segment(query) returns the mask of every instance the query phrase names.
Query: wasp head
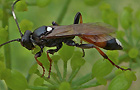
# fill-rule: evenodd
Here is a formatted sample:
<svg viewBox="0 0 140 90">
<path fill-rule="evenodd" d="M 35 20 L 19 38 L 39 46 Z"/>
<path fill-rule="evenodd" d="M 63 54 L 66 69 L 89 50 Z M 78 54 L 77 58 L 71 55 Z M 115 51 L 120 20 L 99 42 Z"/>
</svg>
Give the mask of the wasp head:
<svg viewBox="0 0 140 90">
<path fill-rule="evenodd" d="M 31 39 L 32 32 L 28 30 L 26 30 L 24 34 L 21 38 L 21 42 L 20 40 L 22 46 L 28 49 L 29 50 L 30 50 L 34 49 L 35 45 L 34 47 L 32 40 Z"/>
</svg>

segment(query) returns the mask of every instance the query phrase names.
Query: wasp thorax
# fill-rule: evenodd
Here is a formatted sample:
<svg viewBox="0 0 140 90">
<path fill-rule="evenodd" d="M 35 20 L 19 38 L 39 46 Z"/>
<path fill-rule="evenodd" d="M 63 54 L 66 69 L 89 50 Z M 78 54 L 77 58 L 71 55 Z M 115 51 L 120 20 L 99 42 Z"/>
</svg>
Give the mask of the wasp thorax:
<svg viewBox="0 0 140 90">
<path fill-rule="evenodd" d="M 47 30 L 48 32 L 53 30 L 53 28 L 51 27 L 47 27 Z"/>
</svg>

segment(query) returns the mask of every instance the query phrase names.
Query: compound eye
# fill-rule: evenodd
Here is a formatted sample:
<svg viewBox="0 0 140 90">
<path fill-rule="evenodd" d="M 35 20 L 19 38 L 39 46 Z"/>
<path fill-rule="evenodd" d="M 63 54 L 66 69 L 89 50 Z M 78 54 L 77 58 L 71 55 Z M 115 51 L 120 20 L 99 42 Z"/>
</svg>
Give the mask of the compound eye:
<svg viewBox="0 0 140 90">
<path fill-rule="evenodd" d="M 53 30 L 53 28 L 51 27 L 47 27 L 47 31 L 49 32 Z"/>
</svg>

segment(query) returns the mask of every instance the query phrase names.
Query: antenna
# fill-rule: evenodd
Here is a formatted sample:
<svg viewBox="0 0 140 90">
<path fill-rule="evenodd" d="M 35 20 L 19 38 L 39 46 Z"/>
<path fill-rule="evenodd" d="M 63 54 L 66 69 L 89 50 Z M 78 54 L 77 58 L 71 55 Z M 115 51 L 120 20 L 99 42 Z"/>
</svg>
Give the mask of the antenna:
<svg viewBox="0 0 140 90">
<path fill-rule="evenodd" d="M 18 23 L 16 17 L 14 10 L 14 5 L 19 1 L 21 0 L 17 0 L 13 3 L 12 8 L 12 13 L 16 23 L 21 37 L 23 36 L 22 32 L 21 31 Z M 6 44 L 16 41 L 20 42 L 21 40 L 19 37 L 18 39 L 14 39 L 6 42 L 0 45 L 0 47 Z"/>
<path fill-rule="evenodd" d="M 12 12 L 14 19 L 16 23 L 21 37 L 23 36 L 22 32 L 21 31 L 17 20 L 16 17 L 14 10 L 14 7 L 17 2 L 21 0 L 17 0 L 13 3 L 12 8 Z"/>
<path fill-rule="evenodd" d="M 20 42 L 22 40 L 20 39 L 13 39 L 15 40 L 11 40 L 0 45 L 0 47 L 6 44 L 16 41 Z"/>
</svg>

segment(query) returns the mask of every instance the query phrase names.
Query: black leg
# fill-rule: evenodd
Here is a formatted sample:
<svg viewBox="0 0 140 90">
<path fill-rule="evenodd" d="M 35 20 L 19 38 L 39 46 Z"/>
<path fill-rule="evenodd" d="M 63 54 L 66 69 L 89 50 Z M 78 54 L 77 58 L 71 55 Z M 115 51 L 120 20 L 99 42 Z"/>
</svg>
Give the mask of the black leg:
<svg viewBox="0 0 140 90">
<path fill-rule="evenodd" d="M 82 16 L 80 12 L 78 12 L 75 16 L 74 20 L 74 24 L 79 24 L 79 20 L 80 18 L 80 23 L 83 23 Z M 83 57 L 85 56 L 85 52 L 84 49 L 82 49 L 83 54 L 82 58 Z M 80 43 L 82 44 L 82 38 Z"/>
<path fill-rule="evenodd" d="M 59 26 L 54 20 L 52 23 L 53 26 Z"/>
<path fill-rule="evenodd" d="M 56 49 L 51 49 L 47 50 L 48 53 L 53 54 L 59 50 L 62 46 L 62 43 L 61 43 L 57 45 Z"/>
<path fill-rule="evenodd" d="M 126 71 L 127 70 L 132 70 L 129 68 L 125 69 L 120 67 L 121 66 L 116 65 L 113 61 L 109 59 L 107 55 L 101 50 L 97 47 L 95 46 L 96 49 L 102 56 L 103 57 L 108 60 L 109 60 L 110 63 L 119 69 Z"/>
<path fill-rule="evenodd" d="M 68 40 L 63 43 L 65 43 L 70 46 L 74 46 L 84 49 L 88 49 L 96 47 L 92 44 L 80 44 L 76 43 L 72 40 Z"/>
<path fill-rule="evenodd" d="M 79 24 L 79 20 L 80 18 L 80 23 L 83 23 L 82 16 L 80 12 L 78 12 L 75 16 L 74 20 L 74 24 Z"/>
<path fill-rule="evenodd" d="M 85 52 L 84 49 L 82 49 L 83 54 L 82 58 L 83 57 L 85 56 Z M 80 41 L 81 45 L 82 43 L 82 38 Z"/>
<path fill-rule="evenodd" d="M 38 64 L 42 67 L 43 71 L 42 78 L 44 76 L 45 72 L 45 67 L 44 69 L 43 65 L 37 58 L 41 56 L 43 52 L 43 48 L 45 47 L 41 46 L 40 48 L 42 49 L 37 53 L 36 53 L 34 57 Z"/>
<path fill-rule="evenodd" d="M 70 40 L 66 42 L 65 43 L 70 46 L 74 46 L 85 49 L 94 48 L 99 52 L 102 56 L 103 57 L 108 60 L 109 60 L 110 63 L 119 69 L 126 71 L 127 70 L 132 70 L 129 68 L 125 69 L 120 67 L 121 66 L 116 65 L 113 61 L 111 61 L 105 53 L 96 46 L 92 44 L 82 44 L 78 45 L 80 44 L 73 42 L 75 41 Z"/>
<path fill-rule="evenodd" d="M 52 60 L 49 55 L 49 54 L 53 54 L 59 50 L 62 46 L 62 43 L 61 43 L 56 47 L 58 48 L 54 49 L 47 50 L 47 57 L 50 63 L 49 74 L 48 73 L 48 78 L 50 78 L 51 68 L 52 64 Z"/>
</svg>

